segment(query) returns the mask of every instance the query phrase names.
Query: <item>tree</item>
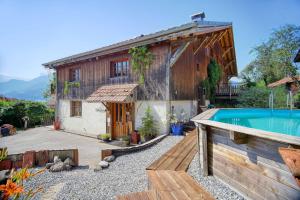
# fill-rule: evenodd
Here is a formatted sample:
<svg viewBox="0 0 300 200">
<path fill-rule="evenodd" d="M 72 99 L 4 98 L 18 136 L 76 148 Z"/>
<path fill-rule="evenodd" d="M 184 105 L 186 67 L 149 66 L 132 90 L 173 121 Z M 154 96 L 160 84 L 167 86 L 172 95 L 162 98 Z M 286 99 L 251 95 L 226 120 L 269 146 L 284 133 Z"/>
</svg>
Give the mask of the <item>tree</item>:
<svg viewBox="0 0 300 200">
<path fill-rule="evenodd" d="M 217 86 L 217 85 L 221 79 L 222 75 L 222 71 L 221 68 L 215 59 L 211 59 L 209 64 L 207 68 L 207 78 L 202 82 L 203 86 L 204 87 L 206 88 L 208 97 L 210 100 L 210 101 L 214 102 L 215 98 L 215 94 Z"/>
<path fill-rule="evenodd" d="M 47 87 L 43 93 L 43 97 L 46 99 L 50 98 L 52 94 L 54 94 L 56 90 L 56 73 L 54 73 L 50 75 L 49 78 L 49 83 Z"/>
<path fill-rule="evenodd" d="M 156 127 L 156 121 L 154 119 L 153 115 L 152 115 L 150 107 L 148 106 L 145 112 L 145 114 L 143 118 L 142 119 L 142 125 L 139 131 L 140 131 L 140 133 L 143 138 L 148 137 L 155 137 L 158 133 L 158 131 Z"/>
<path fill-rule="evenodd" d="M 295 55 L 300 46 L 300 27 L 293 25 L 286 25 L 276 30 L 273 31 L 269 39 L 261 44 L 252 49 L 250 53 L 252 53 L 255 55 L 255 59 L 249 64 L 246 67 L 241 73 L 241 77 L 247 82 L 251 81 L 256 82 L 261 80 L 265 82 L 265 86 L 286 76 L 293 75 L 297 75 L 298 66 L 292 61 Z"/>
</svg>

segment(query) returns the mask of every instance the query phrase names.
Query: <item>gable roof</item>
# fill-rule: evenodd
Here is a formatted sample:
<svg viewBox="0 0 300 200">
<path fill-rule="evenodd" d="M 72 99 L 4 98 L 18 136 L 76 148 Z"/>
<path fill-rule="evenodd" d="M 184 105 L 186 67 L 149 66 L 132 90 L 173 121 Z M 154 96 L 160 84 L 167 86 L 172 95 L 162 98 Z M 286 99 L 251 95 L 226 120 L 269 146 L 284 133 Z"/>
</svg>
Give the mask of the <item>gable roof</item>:
<svg viewBox="0 0 300 200">
<path fill-rule="evenodd" d="M 88 59 L 113 53 L 129 49 L 132 47 L 146 45 L 158 42 L 165 41 L 177 37 L 185 35 L 190 35 L 196 33 L 203 33 L 203 34 L 221 30 L 232 27 L 232 24 L 227 22 L 222 22 L 200 21 L 197 21 L 189 23 L 183 25 L 171 28 L 154 33 L 146 35 L 142 35 L 138 37 L 121 42 L 117 43 L 111 45 L 77 54 L 49 62 L 42 64 L 47 68 L 55 68 L 61 65 L 74 62 Z"/>
</svg>

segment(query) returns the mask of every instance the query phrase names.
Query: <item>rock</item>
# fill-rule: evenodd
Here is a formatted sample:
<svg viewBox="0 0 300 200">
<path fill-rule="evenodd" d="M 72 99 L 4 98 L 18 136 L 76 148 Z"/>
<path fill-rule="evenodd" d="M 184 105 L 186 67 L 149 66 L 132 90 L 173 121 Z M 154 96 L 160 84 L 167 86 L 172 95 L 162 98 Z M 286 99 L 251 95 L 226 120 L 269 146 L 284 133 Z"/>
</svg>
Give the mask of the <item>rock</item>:
<svg viewBox="0 0 300 200">
<path fill-rule="evenodd" d="M 59 172 L 64 170 L 65 168 L 65 167 L 64 163 L 60 161 L 61 162 L 53 163 L 55 164 L 51 166 L 49 170 L 52 172 Z"/>
<path fill-rule="evenodd" d="M 58 156 L 54 156 L 53 162 L 56 164 L 56 163 L 61 162 L 61 160 Z"/>
<path fill-rule="evenodd" d="M 70 158 L 69 157 L 65 159 L 64 164 L 66 165 L 70 165 L 72 167 L 76 166 L 75 165 L 74 161 Z"/>
<path fill-rule="evenodd" d="M 106 161 L 100 161 L 99 164 L 100 167 L 103 168 L 107 168 L 109 165 L 110 164 Z"/>
<path fill-rule="evenodd" d="M 49 168 L 55 164 L 53 163 L 46 163 L 45 167 L 47 168 L 45 169 L 51 169 Z"/>
<path fill-rule="evenodd" d="M 103 159 L 103 160 L 107 162 L 111 162 L 115 160 L 115 156 L 113 155 L 109 156 L 108 156 Z"/>
<path fill-rule="evenodd" d="M 70 171 L 72 168 L 72 166 L 67 164 L 64 164 L 64 169 L 68 171 Z"/>
<path fill-rule="evenodd" d="M 1 171 L 0 172 L 0 184 L 6 184 L 7 179 L 10 177 L 10 170 L 3 170 Z"/>
<path fill-rule="evenodd" d="M 93 170 L 95 171 L 93 172 L 97 172 L 102 170 L 102 168 L 98 163 L 97 165 L 95 165 Z"/>
</svg>

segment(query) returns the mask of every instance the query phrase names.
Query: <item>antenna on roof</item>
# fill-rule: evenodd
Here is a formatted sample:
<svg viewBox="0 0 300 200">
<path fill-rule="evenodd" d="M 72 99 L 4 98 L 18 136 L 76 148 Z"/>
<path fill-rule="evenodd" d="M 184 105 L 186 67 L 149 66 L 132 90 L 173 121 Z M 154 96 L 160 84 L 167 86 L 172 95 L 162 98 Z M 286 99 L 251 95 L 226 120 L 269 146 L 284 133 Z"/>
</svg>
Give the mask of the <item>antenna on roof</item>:
<svg viewBox="0 0 300 200">
<path fill-rule="evenodd" d="M 191 20 L 195 22 L 199 21 L 199 18 L 202 22 L 203 20 L 204 22 L 205 14 L 204 12 L 200 12 L 200 13 L 193 14 L 191 17 Z"/>
</svg>

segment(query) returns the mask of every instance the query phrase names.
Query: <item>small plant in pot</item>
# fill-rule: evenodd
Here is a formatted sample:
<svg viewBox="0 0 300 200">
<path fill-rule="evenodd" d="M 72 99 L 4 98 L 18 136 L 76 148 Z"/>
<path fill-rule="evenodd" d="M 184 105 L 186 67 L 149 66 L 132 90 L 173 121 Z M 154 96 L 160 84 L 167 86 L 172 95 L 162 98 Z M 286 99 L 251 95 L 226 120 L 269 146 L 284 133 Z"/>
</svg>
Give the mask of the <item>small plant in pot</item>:
<svg viewBox="0 0 300 200">
<path fill-rule="evenodd" d="M 105 142 L 109 142 L 110 138 L 110 134 L 109 134 L 105 133 L 107 134 L 102 134 L 98 135 L 98 139 L 99 139 Z"/>
<path fill-rule="evenodd" d="M 148 106 L 145 112 L 145 116 L 142 119 L 142 125 L 139 130 L 141 136 L 142 142 L 146 142 L 156 137 L 158 133 L 157 127 L 156 126 L 156 122 L 153 117 L 151 111 L 150 107 Z"/>
<path fill-rule="evenodd" d="M 130 137 L 128 136 L 122 136 L 121 140 L 124 141 L 127 146 L 130 144 Z"/>
<path fill-rule="evenodd" d="M 187 121 L 185 117 L 186 117 L 186 114 L 184 110 L 182 109 L 180 113 L 180 117 L 178 118 L 174 110 L 173 110 L 171 115 L 170 116 L 170 122 L 172 135 L 183 135 L 183 124 Z"/>
</svg>

